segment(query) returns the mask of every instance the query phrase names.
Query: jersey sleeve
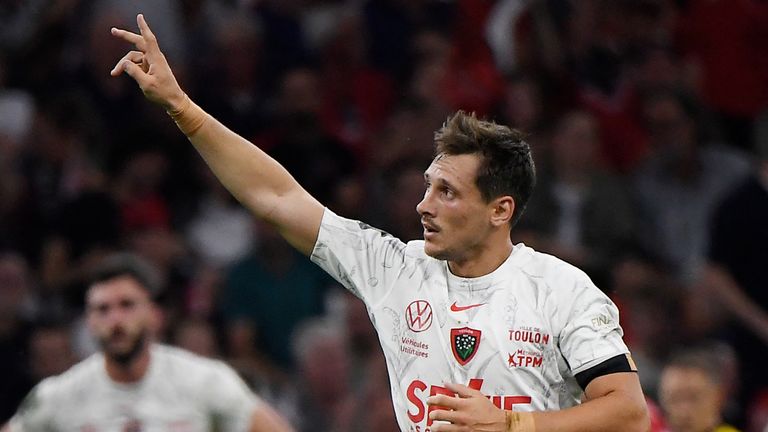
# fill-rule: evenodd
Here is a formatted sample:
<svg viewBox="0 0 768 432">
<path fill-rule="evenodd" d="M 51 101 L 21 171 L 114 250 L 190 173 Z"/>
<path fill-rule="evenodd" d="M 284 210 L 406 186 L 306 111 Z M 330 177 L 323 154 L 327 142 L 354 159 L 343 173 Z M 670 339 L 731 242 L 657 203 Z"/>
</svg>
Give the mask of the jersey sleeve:
<svg viewBox="0 0 768 432">
<path fill-rule="evenodd" d="M 603 293 L 585 276 L 585 280 L 578 280 L 573 291 L 573 297 L 569 297 L 568 303 L 564 302 L 561 310 L 562 328 L 559 334 L 560 350 L 568 364 L 574 376 L 617 356 L 630 353 L 623 340 L 623 331 L 619 323 L 619 314 L 618 309 L 612 301 Z"/>
<path fill-rule="evenodd" d="M 406 244 L 389 234 L 359 221 L 342 218 L 326 208 L 315 247 L 311 256 L 312 260 L 341 284 L 370 306 L 377 303 L 385 297 L 390 290 L 392 283 L 404 268 L 406 260 Z"/>
<path fill-rule="evenodd" d="M 249 425 L 254 412 L 263 402 L 259 397 L 254 394 L 232 368 L 221 362 L 215 362 L 212 374 L 208 377 L 204 394 L 212 416 L 213 430 L 228 432 L 237 432 L 249 430 Z"/>
<path fill-rule="evenodd" d="M 55 395 L 54 382 L 50 379 L 46 379 L 33 388 L 20 405 L 17 412 L 11 419 L 8 424 L 11 432 L 47 432 L 54 431 L 52 427 L 55 410 L 58 405 L 55 399 Z"/>
</svg>

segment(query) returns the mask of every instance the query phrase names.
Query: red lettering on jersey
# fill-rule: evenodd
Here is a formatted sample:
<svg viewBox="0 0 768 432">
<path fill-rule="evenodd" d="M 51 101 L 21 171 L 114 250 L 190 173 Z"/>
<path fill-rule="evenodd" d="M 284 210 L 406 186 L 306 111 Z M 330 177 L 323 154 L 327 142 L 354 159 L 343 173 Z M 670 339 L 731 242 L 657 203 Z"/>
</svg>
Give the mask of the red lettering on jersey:
<svg viewBox="0 0 768 432">
<path fill-rule="evenodd" d="M 504 406 L 503 410 L 513 410 L 513 405 L 518 404 L 530 404 L 533 399 L 529 396 L 504 396 L 503 398 Z"/>
<path fill-rule="evenodd" d="M 474 390 L 480 391 L 481 387 L 482 387 L 483 379 L 479 379 L 475 378 L 470 380 L 468 384 L 468 387 Z"/>
<path fill-rule="evenodd" d="M 424 418 L 424 404 L 420 398 L 416 394 L 416 389 L 422 391 L 426 390 L 427 386 L 425 383 L 419 380 L 414 380 L 409 386 L 407 390 L 407 399 L 416 407 L 417 411 L 414 415 L 410 411 L 410 409 L 407 413 L 409 418 L 413 423 L 417 423 L 421 422 Z"/>
<path fill-rule="evenodd" d="M 434 396 L 438 394 L 446 395 L 451 397 L 455 397 L 456 395 L 455 393 L 441 386 L 432 385 L 430 388 L 430 396 Z M 430 405 L 427 412 L 427 425 L 428 427 L 432 425 L 433 421 L 429 416 L 430 413 L 435 410 L 447 410 L 447 408 L 442 406 L 434 405 Z"/>
<path fill-rule="evenodd" d="M 421 380 L 415 380 L 408 386 L 406 396 L 410 403 L 416 408 L 416 412 L 407 411 L 408 417 L 412 423 L 419 423 L 427 417 L 427 432 L 433 423 L 428 414 L 435 410 L 445 409 L 447 408 L 435 405 L 429 406 L 425 416 L 425 404 L 416 392 L 417 390 L 423 392 L 427 389 L 427 385 Z M 511 410 L 515 404 L 527 404 L 531 403 L 532 397 L 527 396 L 495 395 L 493 396 L 486 396 L 498 409 Z M 435 385 L 429 386 L 429 397 L 440 394 L 456 398 L 456 394 L 444 387 Z M 484 380 L 478 378 L 470 379 L 467 386 L 472 389 L 480 391 Z M 414 430 L 418 431 L 420 427 L 416 425 Z"/>
<path fill-rule="evenodd" d="M 512 354 L 508 354 L 508 361 L 509 367 L 530 367 L 541 368 L 543 363 L 543 357 L 542 353 L 526 351 L 519 349 L 516 353 Z"/>
<path fill-rule="evenodd" d="M 546 345 L 549 343 L 550 335 L 539 331 L 525 330 L 509 330 L 509 340 L 521 342 L 529 342 L 529 343 Z"/>
<path fill-rule="evenodd" d="M 501 396 L 495 395 L 497 396 L 488 396 L 490 400 L 497 408 L 501 409 L 502 405 L 502 396 Z"/>
</svg>

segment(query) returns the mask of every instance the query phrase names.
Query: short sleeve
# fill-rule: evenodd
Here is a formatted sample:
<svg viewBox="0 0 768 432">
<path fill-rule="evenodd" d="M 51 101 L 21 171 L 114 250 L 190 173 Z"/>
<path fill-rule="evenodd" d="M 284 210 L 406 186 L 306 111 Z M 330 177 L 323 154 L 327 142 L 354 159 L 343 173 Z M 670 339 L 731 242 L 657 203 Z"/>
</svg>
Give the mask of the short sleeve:
<svg viewBox="0 0 768 432">
<path fill-rule="evenodd" d="M 325 210 L 317 241 L 310 259 L 318 265 L 352 293 L 359 297 L 368 305 L 376 304 L 387 295 L 391 288 L 392 283 L 403 270 L 406 262 L 406 244 L 389 234 L 359 221 L 347 219 L 338 216 L 328 209 Z"/>
<path fill-rule="evenodd" d="M 20 405 L 17 412 L 10 420 L 9 425 L 11 432 L 46 432 L 53 431 L 52 425 L 55 409 L 57 405 L 54 396 L 54 385 L 50 378 L 43 381 L 33 388 Z"/>
<path fill-rule="evenodd" d="M 204 393 L 212 414 L 214 425 L 213 430 L 218 430 L 226 432 L 238 432 L 249 430 L 250 421 L 254 412 L 263 402 L 249 389 L 247 385 L 232 368 L 221 362 L 215 362 L 213 372 L 207 381 Z"/>
<path fill-rule="evenodd" d="M 583 284 L 575 290 L 572 305 L 566 309 L 566 318 L 560 334 L 560 349 L 572 372 L 575 375 L 617 355 L 625 354 L 629 352 L 622 338 L 623 332 L 619 323 L 619 311 L 613 302 L 588 280 L 577 282 Z"/>
</svg>

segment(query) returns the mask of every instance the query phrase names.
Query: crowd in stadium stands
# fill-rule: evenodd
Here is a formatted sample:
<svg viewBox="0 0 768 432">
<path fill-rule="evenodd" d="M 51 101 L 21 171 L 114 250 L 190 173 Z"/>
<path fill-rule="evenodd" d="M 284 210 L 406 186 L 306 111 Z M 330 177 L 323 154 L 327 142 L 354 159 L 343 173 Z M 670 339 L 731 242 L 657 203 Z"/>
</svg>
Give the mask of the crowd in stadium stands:
<svg viewBox="0 0 768 432">
<path fill-rule="evenodd" d="M 655 430 L 686 430 L 685 400 L 704 393 L 673 386 L 698 382 L 672 373 L 693 373 L 717 392 L 716 402 L 703 407 L 712 417 L 750 432 L 768 431 L 768 129 L 768 2 L 757 0 L 53 0 L 11 0 L 0 3 L 0 422 L 8 419 L 35 382 L 63 371 L 95 349 L 81 320 L 85 276 L 99 259 L 114 251 L 131 251 L 149 260 L 164 280 L 165 341 L 231 363 L 255 389 L 303 431 L 396 430 L 383 357 L 364 306 L 272 231 L 252 218 L 216 181 L 165 112 L 144 101 L 133 80 L 108 75 L 128 47 L 108 34 L 110 27 L 135 28 L 135 13 L 144 12 L 185 91 L 209 113 L 274 156 L 314 195 L 339 214 L 365 220 L 407 241 L 422 236 L 415 206 L 423 192 L 422 173 L 432 159 L 432 132 L 455 110 L 464 109 L 527 132 L 541 178 L 525 216 L 513 232 L 514 239 L 581 266 L 620 307 L 625 338 L 638 365 L 647 400 L 656 408 Z"/>
</svg>

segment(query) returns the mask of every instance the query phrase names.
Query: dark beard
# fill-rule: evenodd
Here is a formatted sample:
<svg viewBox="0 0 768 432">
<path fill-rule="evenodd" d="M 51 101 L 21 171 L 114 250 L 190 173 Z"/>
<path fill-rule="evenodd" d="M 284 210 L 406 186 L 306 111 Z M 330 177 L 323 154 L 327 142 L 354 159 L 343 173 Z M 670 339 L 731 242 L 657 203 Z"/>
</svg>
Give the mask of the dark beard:
<svg viewBox="0 0 768 432">
<path fill-rule="evenodd" d="M 146 329 L 139 334 L 134 343 L 127 351 L 119 353 L 110 352 L 110 351 L 106 349 L 106 343 L 102 342 L 102 348 L 106 356 L 117 363 L 122 367 L 127 367 L 137 358 L 147 344 L 148 338 L 148 333 Z"/>
</svg>

